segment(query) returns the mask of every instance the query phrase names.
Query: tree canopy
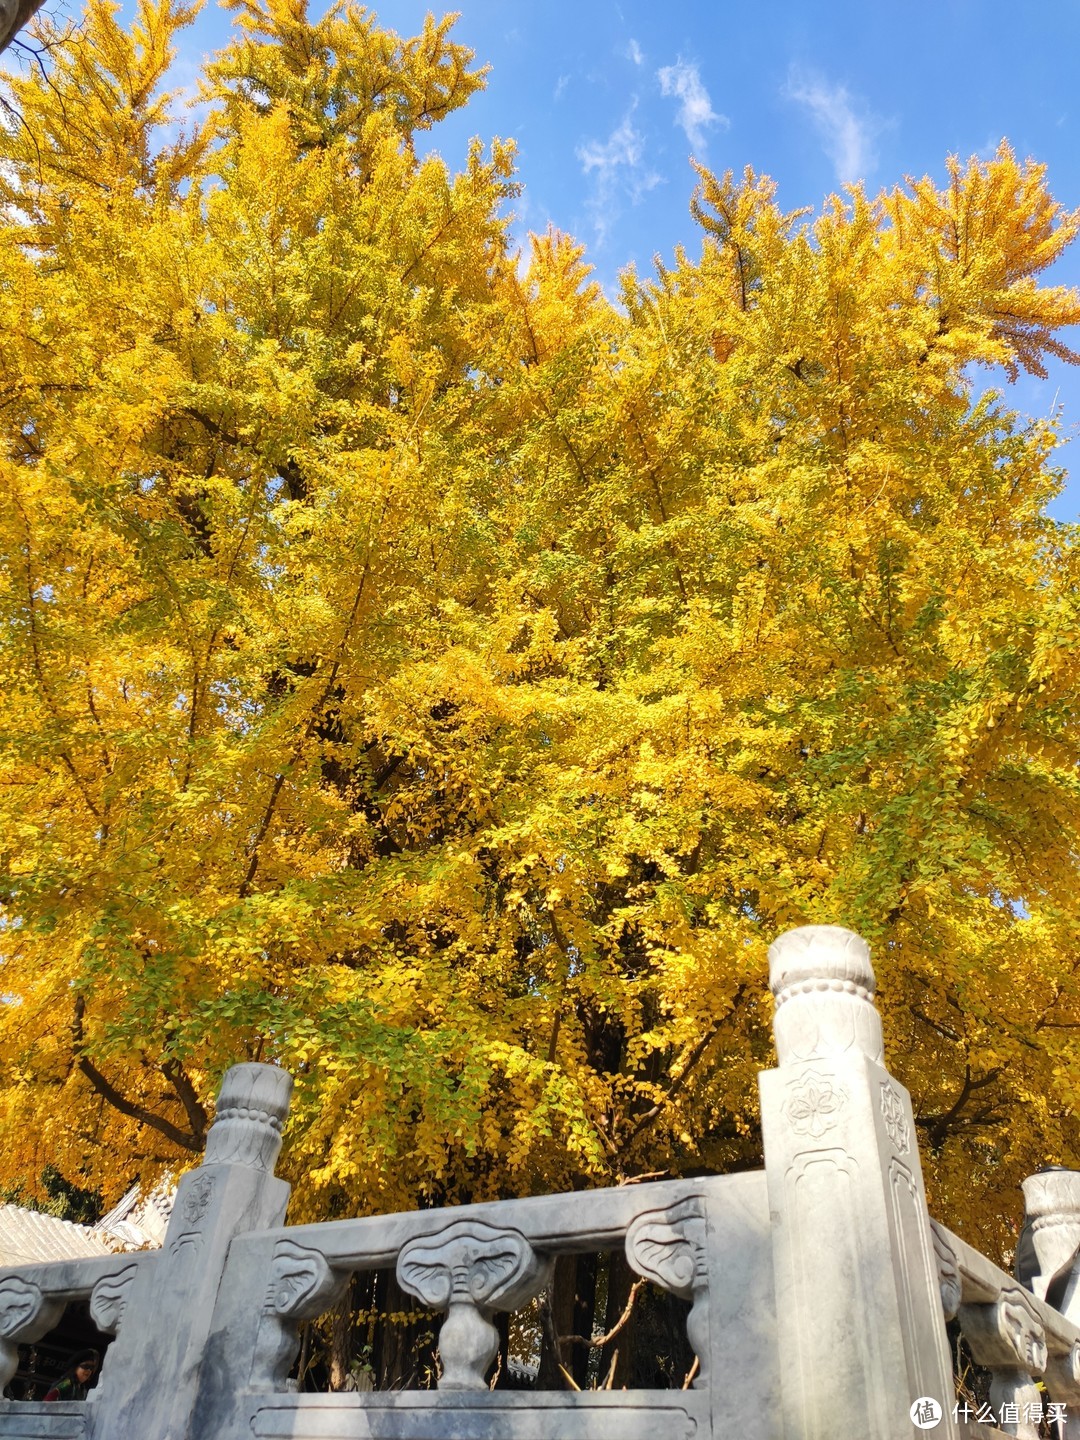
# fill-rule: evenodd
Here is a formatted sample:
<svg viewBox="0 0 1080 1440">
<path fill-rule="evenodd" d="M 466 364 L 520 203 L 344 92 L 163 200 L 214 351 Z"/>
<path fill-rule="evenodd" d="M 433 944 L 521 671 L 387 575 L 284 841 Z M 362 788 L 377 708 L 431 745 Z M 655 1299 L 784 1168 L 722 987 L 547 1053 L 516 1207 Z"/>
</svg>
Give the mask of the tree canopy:
<svg viewBox="0 0 1080 1440">
<path fill-rule="evenodd" d="M 699 172 L 692 205 L 702 245 L 606 297 L 572 239 L 550 230 L 517 255 L 508 224 L 516 185 L 512 144 L 475 142 L 456 173 L 420 139 L 484 82 L 446 19 L 402 40 L 349 0 L 312 22 L 302 0 L 237 0 L 235 39 L 205 69 L 206 118 L 175 121 L 167 90 L 175 36 L 195 8 L 145 0 L 125 31 L 110 0 L 90 0 L 83 25 L 9 82 L 10 115 L 0 135 L 0 958 L 0 1183 L 33 1186 L 47 1164 L 106 1195 L 192 1161 L 220 1073 L 242 1057 L 279 1061 L 299 1078 L 284 1163 L 305 1216 L 413 1206 L 760 1163 L 755 1075 L 772 1063 L 764 949 L 781 929 L 811 920 L 849 924 L 872 941 L 891 1067 L 913 1092 L 935 1211 L 977 1241 L 996 1242 L 1015 1210 L 1014 1183 L 1046 1160 L 1080 1165 L 1074 1032 L 1080 1027 L 1077 531 L 1049 519 L 1056 426 L 1012 413 L 985 367 L 1042 373 L 1046 355 L 1075 361 L 1060 332 L 1080 319 L 1080 297 L 1044 278 L 1080 225 L 1052 199 L 1042 166 L 1000 151 L 871 197 L 856 186 L 812 214 L 782 212 L 766 177 Z"/>
</svg>

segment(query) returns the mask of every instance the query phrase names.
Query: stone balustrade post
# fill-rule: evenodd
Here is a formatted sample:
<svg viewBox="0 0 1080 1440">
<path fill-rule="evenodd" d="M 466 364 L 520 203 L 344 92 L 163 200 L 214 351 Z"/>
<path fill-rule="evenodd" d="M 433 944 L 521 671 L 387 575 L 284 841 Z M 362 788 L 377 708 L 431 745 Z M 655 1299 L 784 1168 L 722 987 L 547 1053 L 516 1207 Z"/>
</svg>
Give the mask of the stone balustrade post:
<svg viewBox="0 0 1080 1440">
<path fill-rule="evenodd" d="M 884 1067 L 881 1022 L 874 1005 L 875 979 L 864 940 L 836 926 L 808 926 L 783 934 L 770 949 L 770 983 L 775 999 L 774 1033 L 779 1066 L 760 1075 L 763 1135 L 772 1233 L 784 1440 L 833 1440 L 840 1432 L 869 1440 L 908 1440 L 929 1432 L 937 1440 L 954 1440 L 959 1435 L 937 1267 L 909 1095 Z M 923 1416 L 940 1406 L 941 1418 L 928 1432 L 915 1407 L 921 1400 Z"/>
<path fill-rule="evenodd" d="M 106 1354 L 101 1381 L 89 1403 L 90 1433 L 96 1440 L 181 1440 L 187 1436 L 229 1244 L 236 1235 L 283 1223 L 290 1187 L 273 1174 L 293 1080 L 286 1071 L 264 1063 L 232 1066 L 223 1079 L 202 1165 L 181 1177 L 162 1251 L 153 1266 L 132 1266 L 130 1281 L 109 1303 L 115 1322 L 121 1309 L 118 1337 Z"/>
</svg>

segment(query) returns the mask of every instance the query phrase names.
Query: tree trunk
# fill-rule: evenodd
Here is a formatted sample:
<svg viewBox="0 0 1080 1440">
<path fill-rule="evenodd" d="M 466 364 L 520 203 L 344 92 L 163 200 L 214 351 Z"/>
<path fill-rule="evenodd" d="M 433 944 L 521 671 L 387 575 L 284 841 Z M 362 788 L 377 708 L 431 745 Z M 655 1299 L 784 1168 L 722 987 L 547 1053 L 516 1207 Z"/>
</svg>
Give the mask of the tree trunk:
<svg viewBox="0 0 1080 1440">
<path fill-rule="evenodd" d="M 610 1387 L 618 1390 L 627 1386 L 630 1373 L 634 1333 L 638 1319 L 633 1311 L 626 1323 L 616 1335 L 601 1348 L 598 1384 L 605 1385 L 614 1363 L 615 1368 Z M 631 1290 L 636 1277 L 630 1268 L 622 1251 L 613 1251 L 608 1255 L 607 1296 L 603 1333 L 608 1334 L 618 1323 L 629 1301 Z"/>
</svg>

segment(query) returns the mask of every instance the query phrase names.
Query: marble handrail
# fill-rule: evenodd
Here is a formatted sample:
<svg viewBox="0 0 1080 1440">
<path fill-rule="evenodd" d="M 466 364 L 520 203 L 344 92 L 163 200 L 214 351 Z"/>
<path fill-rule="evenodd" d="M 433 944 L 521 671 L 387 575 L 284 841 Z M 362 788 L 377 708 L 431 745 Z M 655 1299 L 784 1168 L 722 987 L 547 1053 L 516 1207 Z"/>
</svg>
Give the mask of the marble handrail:
<svg viewBox="0 0 1080 1440">
<path fill-rule="evenodd" d="M 1080 1329 L 1066 1317 L 937 1221 L 931 1221 L 945 1318 L 957 1318 L 976 1362 L 992 1371 L 990 1403 L 999 1417 L 1015 1407 L 1021 1418 L 1000 1420 L 1002 1430 L 1023 1440 L 1038 1440 L 1038 1426 L 1022 1417 L 1042 1400 L 1033 1381 L 1043 1377 L 1051 1399 L 1069 1406 L 1080 1404 Z"/>
<path fill-rule="evenodd" d="M 33 1264 L 5 1269 L 0 1273 L 0 1390 L 11 1380 L 18 1366 L 18 1346 L 39 1340 L 58 1323 L 67 1302 L 89 1297 L 91 1316 L 101 1332 L 115 1334 L 121 1319 L 127 1290 L 139 1266 L 152 1266 L 157 1258 L 154 1251 L 135 1255 L 124 1254 Z"/>
</svg>

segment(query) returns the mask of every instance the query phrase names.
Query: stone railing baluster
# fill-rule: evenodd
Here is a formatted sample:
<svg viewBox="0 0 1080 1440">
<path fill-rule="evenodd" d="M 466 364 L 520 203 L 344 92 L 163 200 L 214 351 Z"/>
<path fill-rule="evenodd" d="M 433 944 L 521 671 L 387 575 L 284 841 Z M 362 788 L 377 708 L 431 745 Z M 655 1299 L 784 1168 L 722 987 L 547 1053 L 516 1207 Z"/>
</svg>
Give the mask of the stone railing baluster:
<svg viewBox="0 0 1080 1440">
<path fill-rule="evenodd" d="M 708 1277 L 705 1212 L 701 1200 L 693 1196 L 665 1210 L 647 1212 L 636 1218 L 627 1231 L 625 1249 L 629 1265 L 638 1274 L 693 1304 L 687 1322 L 688 1337 L 699 1362 L 699 1372 L 694 1384 L 705 1385 L 709 1381 L 710 1355 L 708 1312 Z"/>
<path fill-rule="evenodd" d="M 993 1304 L 961 1304 L 959 1311 L 960 1324 L 975 1361 L 992 1371 L 989 1400 L 1001 1430 L 1022 1440 L 1039 1440 L 1039 1425 L 1031 1419 L 1033 1409 L 1041 1404 L 1041 1395 L 1032 1377 L 1041 1377 L 1046 1370 L 1048 1355 L 1045 1332 L 1024 1291 L 1018 1285 L 1004 1291 Z"/>
<path fill-rule="evenodd" d="M 498 1350 L 498 1334 L 489 1317 L 494 1310 L 512 1311 L 525 1304 L 543 1289 L 550 1277 L 550 1261 L 537 1255 L 525 1237 L 514 1229 L 497 1229 L 477 1220 L 460 1220 L 435 1233 L 416 1238 L 404 1246 L 397 1261 L 397 1276 L 400 1286 L 430 1308 L 447 1312 L 439 1333 L 439 1352 L 442 1368 L 439 1390 L 485 1390 L 486 1372 Z"/>
<path fill-rule="evenodd" d="M 7 1385 L 17 1370 L 19 1344 L 38 1340 L 56 1325 L 64 1309 L 64 1299 L 46 1296 L 38 1284 L 13 1274 L 0 1280 L 0 1389 Z"/>
</svg>

